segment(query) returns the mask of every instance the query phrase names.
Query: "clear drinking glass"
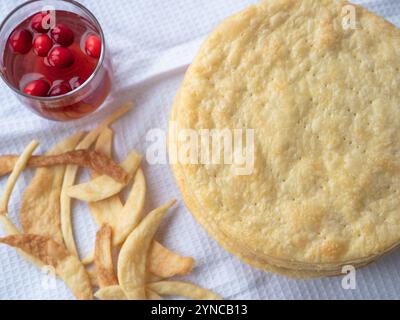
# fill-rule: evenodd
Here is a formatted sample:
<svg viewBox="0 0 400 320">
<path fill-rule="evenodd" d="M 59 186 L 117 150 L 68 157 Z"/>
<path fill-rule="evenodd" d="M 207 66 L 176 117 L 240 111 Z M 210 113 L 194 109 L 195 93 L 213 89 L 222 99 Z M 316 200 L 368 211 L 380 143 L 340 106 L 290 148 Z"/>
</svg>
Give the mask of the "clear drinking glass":
<svg viewBox="0 0 400 320">
<path fill-rule="evenodd" d="M 1 76 L 7 85 L 12 89 L 23 104 L 28 107 L 37 114 L 47 119 L 59 121 L 67 121 L 81 118 L 97 110 L 102 104 L 108 95 L 111 89 L 112 79 L 112 66 L 110 57 L 107 51 L 104 34 L 102 29 L 96 17 L 87 9 L 83 5 L 71 0 L 33 0 L 24 3 L 16 8 L 5 18 L 0 27 L 0 72 Z M 96 66 L 94 70 L 87 79 L 83 79 L 75 89 L 63 95 L 47 97 L 38 97 L 26 94 L 23 91 L 20 84 L 14 79 L 14 75 L 19 72 L 19 65 L 8 65 L 7 48 L 9 45 L 8 40 L 11 34 L 20 24 L 39 12 L 51 12 L 48 10 L 55 10 L 58 18 L 58 12 L 63 12 L 62 15 L 70 15 L 71 19 L 78 17 L 77 21 L 70 21 L 74 28 L 78 28 L 81 23 L 83 30 L 90 30 L 98 35 L 101 40 L 101 53 Z M 82 35 L 79 43 L 81 47 L 85 45 L 84 36 Z M 30 52 L 26 59 L 29 59 Z"/>
</svg>

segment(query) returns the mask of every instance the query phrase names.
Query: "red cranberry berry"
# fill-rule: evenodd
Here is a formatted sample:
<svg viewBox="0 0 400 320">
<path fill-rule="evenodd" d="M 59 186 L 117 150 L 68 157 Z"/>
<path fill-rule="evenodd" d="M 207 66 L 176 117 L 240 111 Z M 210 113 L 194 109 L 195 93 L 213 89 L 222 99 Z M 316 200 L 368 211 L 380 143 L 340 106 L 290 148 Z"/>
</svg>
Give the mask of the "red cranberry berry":
<svg viewBox="0 0 400 320">
<path fill-rule="evenodd" d="M 52 39 L 57 43 L 65 47 L 69 46 L 73 43 L 74 39 L 74 34 L 72 30 L 67 26 L 63 24 L 58 24 L 50 31 Z"/>
<path fill-rule="evenodd" d="M 21 29 L 23 30 L 17 30 L 12 33 L 9 39 L 9 42 L 10 46 L 14 53 L 25 54 L 29 52 L 32 47 L 32 40 L 33 38 L 32 33 L 25 29 Z"/>
<path fill-rule="evenodd" d="M 50 90 L 49 95 L 50 96 L 52 97 L 59 96 L 66 94 L 72 90 L 70 85 L 66 82 L 61 82 L 61 83 L 55 86 Z"/>
<path fill-rule="evenodd" d="M 49 83 L 42 79 L 40 80 L 36 80 L 31 82 L 24 88 L 23 92 L 26 94 L 33 96 L 42 97 L 46 97 L 49 91 L 50 87 Z"/>
<path fill-rule="evenodd" d="M 50 65 L 51 66 L 61 68 L 67 68 L 71 66 L 74 62 L 74 57 L 72 53 L 68 48 L 60 47 L 54 47 L 49 53 L 47 58 Z"/>
<path fill-rule="evenodd" d="M 89 35 L 85 42 L 85 49 L 88 56 L 89 54 L 89 56 L 97 59 L 100 58 L 102 48 L 101 39 L 96 35 Z"/>
<path fill-rule="evenodd" d="M 33 49 L 36 55 L 37 55 L 41 57 L 46 57 L 53 46 L 53 42 L 48 35 L 44 34 L 43 34 L 36 37 L 33 43 Z"/>
<path fill-rule="evenodd" d="M 47 18 L 47 14 L 42 13 L 38 13 L 32 18 L 31 22 L 31 26 L 33 30 L 39 33 L 43 33 L 43 34 L 48 32 L 48 27 L 46 30 L 46 21 L 43 20 Z"/>
<path fill-rule="evenodd" d="M 69 82 L 72 89 L 74 90 L 78 88 L 83 85 L 86 80 L 85 80 L 80 77 L 76 77 L 72 78 Z"/>
</svg>

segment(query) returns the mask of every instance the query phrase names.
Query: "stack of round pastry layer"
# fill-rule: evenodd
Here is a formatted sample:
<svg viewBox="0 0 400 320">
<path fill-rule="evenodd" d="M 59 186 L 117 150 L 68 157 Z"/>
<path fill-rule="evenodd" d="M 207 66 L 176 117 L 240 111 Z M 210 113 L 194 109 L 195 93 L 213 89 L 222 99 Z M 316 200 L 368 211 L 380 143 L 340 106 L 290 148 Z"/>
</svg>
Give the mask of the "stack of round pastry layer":
<svg viewBox="0 0 400 320">
<path fill-rule="evenodd" d="M 187 206 L 194 216 L 223 247 L 246 262 L 258 268 L 295 277 L 311 277 L 340 274 L 344 265 L 365 266 L 395 248 L 400 242 L 400 31 L 383 19 L 361 8 L 339 0 L 276 0 L 262 2 L 226 20 L 211 34 L 188 71 L 175 100 L 171 118 L 176 129 L 254 129 L 254 166 L 250 175 L 237 175 L 231 164 L 190 164 L 179 162 L 172 166 Z M 180 147 L 178 134 L 170 144 Z"/>
</svg>

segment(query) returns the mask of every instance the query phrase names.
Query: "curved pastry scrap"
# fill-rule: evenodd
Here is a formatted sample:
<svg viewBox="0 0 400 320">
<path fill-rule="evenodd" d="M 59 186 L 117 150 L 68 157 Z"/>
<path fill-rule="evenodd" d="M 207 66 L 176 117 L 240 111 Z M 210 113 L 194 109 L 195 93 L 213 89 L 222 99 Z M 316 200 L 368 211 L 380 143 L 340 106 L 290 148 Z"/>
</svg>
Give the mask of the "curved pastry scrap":
<svg viewBox="0 0 400 320">
<path fill-rule="evenodd" d="M 110 286 L 99 289 L 95 294 L 95 297 L 101 300 L 128 300 L 126 295 L 122 289 L 119 285 L 113 285 L 115 286 Z"/>
<path fill-rule="evenodd" d="M 177 296 L 189 298 L 195 300 L 222 300 L 222 297 L 209 290 L 205 289 L 193 284 L 184 282 L 174 281 L 163 281 L 159 282 L 156 282 L 148 284 L 148 288 L 153 291 L 162 296 Z"/>
<path fill-rule="evenodd" d="M 111 159 L 103 154 L 102 153 L 90 150 L 75 150 L 55 155 L 39 156 L 32 156 L 29 160 L 27 164 L 28 167 L 33 167 L 37 168 L 44 167 L 50 167 L 60 165 L 75 165 L 86 168 L 91 169 L 99 174 L 106 175 L 119 182 L 124 183 L 127 177 L 127 173 L 117 164 Z M 11 172 L 18 159 L 18 156 L 12 155 L 0 156 L 0 177 L 10 172 Z"/>
<path fill-rule="evenodd" d="M 61 227 L 60 208 L 60 196 L 65 170 L 65 166 L 56 166 L 49 168 L 41 168 L 37 169 L 33 178 L 23 193 L 22 198 L 22 202 L 20 212 L 20 222 L 24 233 L 33 234 L 51 237 L 60 244 L 64 243 Z M 74 149 L 84 134 L 85 133 L 81 132 L 65 139 L 59 143 L 46 154 L 51 155 L 57 154 Z"/>
<path fill-rule="evenodd" d="M 112 257 L 112 228 L 108 225 L 103 225 L 100 229 L 96 234 L 95 255 L 94 261 L 96 270 L 97 278 L 99 287 L 102 288 L 117 285 L 118 283 L 117 277 L 115 273 Z"/>
<path fill-rule="evenodd" d="M 153 274 L 162 278 L 169 278 L 175 276 L 183 276 L 189 274 L 193 269 L 195 262 L 193 258 L 189 257 L 185 257 L 181 256 L 174 252 L 168 249 L 159 243 L 153 240 L 149 255 L 149 271 Z"/>
<path fill-rule="evenodd" d="M 12 192 L 19 177 L 25 168 L 32 154 L 39 144 L 40 143 L 36 141 L 32 141 L 26 148 L 22 154 L 17 160 L 15 164 L 14 168 L 8 180 L 7 181 L 5 189 L 0 200 L 0 214 L 8 214 L 8 205 Z"/>
<path fill-rule="evenodd" d="M 153 211 L 147 215 L 135 230 L 133 231 L 125 242 L 121 249 L 118 261 L 118 278 L 120 285 L 129 299 L 138 300 L 146 300 L 146 269 L 148 258 L 148 253 L 155 234 L 162 220 L 167 212 L 176 202 L 176 199 Z"/>
<path fill-rule="evenodd" d="M 71 216 L 71 200 L 67 193 L 68 189 L 74 184 L 79 167 L 75 165 L 69 165 L 66 169 L 60 197 L 61 205 L 61 227 L 65 245 L 69 251 L 78 256 L 78 252 L 76 246 L 73 234 Z M 88 134 L 79 144 L 76 148 L 76 150 L 85 150 L 91 147 L 92 145 L 103 131 L 125 114 L 132 109 L 132 103 L 128 103 L 120 108 L 104 121 L 95 129 Z"/>
<path fill-rule="evenodd" d="M 2 226 L 4 233 L 8 236 L 15 235 L 19 235 L 20 233 L 16 226 L 14 224 L 8 217 L 4 215 L 0 215 L 0 226 Z M 41 268 L 44 266 L 42 262 L 36 258 L 31 255 L 30 255 L 19 249 L 17 249 L 17 251 L 20 255 L 22 257 L 27 261 L 35 265 L 39 268 Z"/>
<path fill-rule="evenodd" d="M 116 181 L 110 177 L 105 175 L 100 176 L 86 183 L 78 185 L 68 187 L 67 192 L 68 196 L 82 201 L 95 202 L 103 200 L 111 197 L 119 193 L 128 183 L 132 178 L 140 166 L 142 160 L 142 156 L 135 152 L 131 152 L 126 159 L 121 165 L 127 174 L 127 178 L 124 183 Z"/>
<path fill-rule="evenodd" d="M 17 248 L 41 261 L 44 265 L 48 265 L 54 267 L 58 276 L 66 283 L 77 298 L 81 300 L 91 300 L 93 297 L 90 279 L 84 267 L 78 259 L 78 258 L 67 251 L 64 246 L 47 237 L 26 234 L 24 235 L 14 235 L 3 238 L 0 239 L 0 243 L 6 244 L 13 247 Z"/>
<path fill-rule="evenodd" d="M 106 199 L 95 202 L 90 202 L 89 205 L 95 221 L 100 227 L 104 224 L 109 224 L 113 230 L 113 246 L 117 246 L 123 243 L 127 237 L 142 219 L 146 192 L 146 184 L 144 175 L 142 170 L 139 168 L 134 179 L 134 183 L 125 205 L 122 204 L 119 194 L 114 195 Z M 112 158 L 112 142 L 113 134 L 112 130 L 108 129 L 101 134 L 96 144 L 96 150 L 103 153 Z M 97 174 L 92 175 L 96 178 Z"/>
<path fill-rule="evenodd" d="M 113 227 L 113 222 L 117 221 L 116 217 L 122 209 L 123 207 L 119 194 L 113 196 L 103 200 L 95 202 L 89 202 L 89 206 L 94 219 L 97 225 L 100 227 L 104 224 L 109 224 Z M 107 128 L 99 137 L 96 143 L 95 150 L 104 154 L 111 158 L 112 158 L 113 132 L 110 128 Z M 96 172 L 92 172 L 92 177 L 96 178 L 99 176 Z"/>
<path fill-rule="evenodd" d="M 98 290 L 95 294 L 95 297 L 101 300 L 128 300 L 128 299 L 125 293 L 120 286 L 116 285 L 115 286 L 111 286 L 102 288 Z M 147 288 L 146 293 L 148 300 L 164 300 L 162 299 L 163 298 L 153 291 L 152 291 L 148 289 Z"/>
</svg>

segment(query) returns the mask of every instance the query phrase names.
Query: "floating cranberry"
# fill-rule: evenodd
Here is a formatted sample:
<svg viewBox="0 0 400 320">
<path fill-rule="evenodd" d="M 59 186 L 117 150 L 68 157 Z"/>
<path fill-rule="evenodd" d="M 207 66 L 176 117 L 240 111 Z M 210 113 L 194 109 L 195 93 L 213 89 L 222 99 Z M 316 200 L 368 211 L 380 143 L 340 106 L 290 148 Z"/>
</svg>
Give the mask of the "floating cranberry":
<svg viewBox="0 0 400 320">
<path fill-rule="evenodd" d="M 40 56 L 41 57 L 46 57 L 53 46 L 53 42 L 48 35 L 44 34 L 36 37 L 33 43 L 33 49 L 36 55 Z"/>
<path fill-rule="evenodd" d="M 85 42 L 85 49 L 88 56 L 98 59 L 101 55 L 102 46 L 100 37 L 99 37 L 96 35 L 89 35 Z"/>
<path fill-rule="evenodd" d="M 26 94 L 33 96 L 42 97 L 46 97 L 49 91 L 50 87 L 49 83 L 42 79 L 40 80 L 36 80 L 31 82 L 24 88 L 23 92 Z"/>
<path fill-rule="evenodd" d="M 60 47 L 55 47 L 49 52 L 48 57 L 48 62 L 50 66 L 61 68 L 67 68 L 71 66 L 74 62 L 74 57 L 72 53 L 68 48 Z"/>
<path fill-rule="evenodd" d="M 53 87 L 50 91 L 49 96 L 55 97 L 53 96 L 60 96 L 66 94 L 72 90 L 71 86 L 66 82 L 61 82 L 61 83 Z"/>
<path fill-rule="evenodd" d="M 71 79 L 69 83 L 70 83 L 71 88 L 74 90 L 78 88 L 83 85 L 86 80 L 85 80 L 80 77 L 75 77 Z"/>
<path fill-rule="evenodd" d="M 31 32 L 25 29 L 21 29 L 23 30 L 17 30 L 12 33 L 9 39 L 9 42 L 10 46 L 14 53 L 25 54 L 29 52 L 32 47 L 32 40 L 33 38 Z"/>
<path fill-rule="evenodd" d="M 33 17 L 31 21 L 31 25 L 32 29 L 39 33 L 47 33 L 49 28 L 45 29 L 47 22 L 43 20 L 47 18 L 47 14 L 42 13 L 38 13 Z"/>
<path fill-rule="evenodd" d="M 58 24 L 52 29 L 51 30 L 51 36 L 55 42 L 65 47 L 69 46 L 73 43 L 74 39 L 74 34 L 72 30 L 67 26 L 63 24 Z"/>
</svg>

